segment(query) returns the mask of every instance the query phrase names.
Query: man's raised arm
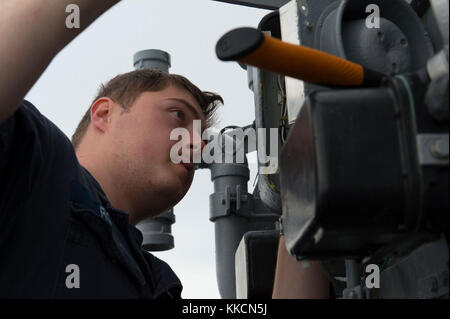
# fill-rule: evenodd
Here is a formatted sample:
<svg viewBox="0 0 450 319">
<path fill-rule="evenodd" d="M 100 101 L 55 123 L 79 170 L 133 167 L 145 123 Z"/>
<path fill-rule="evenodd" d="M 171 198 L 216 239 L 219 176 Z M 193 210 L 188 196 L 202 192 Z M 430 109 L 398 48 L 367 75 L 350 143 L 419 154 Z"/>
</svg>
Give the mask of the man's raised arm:
<svg viewBox="0 0 450 319">
<path fill-rule="evenodd" d="M 58 52 L 62 49 L 85 28 L 104 12 L 120 0 L 1 0 L 0 6 L 0 124 L 10 117 L 17 109 L 25 96 Z M 66 28 L 66 17 L 70 14 L 65 10 L 70 3 L 78 5 L 80 12 L 80 28 Z"/>
</svg>

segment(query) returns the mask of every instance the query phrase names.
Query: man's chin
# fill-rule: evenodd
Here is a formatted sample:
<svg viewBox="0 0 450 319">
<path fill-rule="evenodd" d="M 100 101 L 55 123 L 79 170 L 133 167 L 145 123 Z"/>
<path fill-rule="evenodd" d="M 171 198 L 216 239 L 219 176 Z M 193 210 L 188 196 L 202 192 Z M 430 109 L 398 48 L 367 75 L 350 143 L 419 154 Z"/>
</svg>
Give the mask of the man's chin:
<svg viewBox="0 0 450 319">
<path fill-rule="evenodd" d="M 181 182 L 180 183 L 179 187 L 182 193 L 182 198 L 185 195 L 191 186 L 193 179 L 194 175 L 194 171 L 190 171 L 185 168 L 182 165 L 178 164 L 174 164 L 177 165 L 175 174 L 177 179 Z"/>
<path fill-rule="evenodd" d="M 181 201 L 185 196 L 189 187 L 187 187 L 181 183 L 177 183 L 177 185 L 173 187 L 168 187 L 160 192 L 160 194 L 161 198 L 165 198 L 169 203 L 168 202 L 169 207 L 172 207 Z"/>
</svg>

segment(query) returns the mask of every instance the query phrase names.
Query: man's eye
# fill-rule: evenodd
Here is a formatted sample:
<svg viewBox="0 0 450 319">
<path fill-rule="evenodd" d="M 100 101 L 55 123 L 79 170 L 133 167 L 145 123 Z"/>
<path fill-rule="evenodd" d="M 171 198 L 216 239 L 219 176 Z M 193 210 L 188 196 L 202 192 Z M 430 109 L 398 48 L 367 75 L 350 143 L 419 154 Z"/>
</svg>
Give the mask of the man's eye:
<svg viewBox="0 0 450 319">
<path fill-rule="evenodd" d="M 174 113 L 177 118 L 178 116 L 178 118 L 183 120 L 184 118 L 184 113 L 185 112 L 181 111 L 175 110 L 177 111 L 172 111 L 173 115 Z"/>
</svg>

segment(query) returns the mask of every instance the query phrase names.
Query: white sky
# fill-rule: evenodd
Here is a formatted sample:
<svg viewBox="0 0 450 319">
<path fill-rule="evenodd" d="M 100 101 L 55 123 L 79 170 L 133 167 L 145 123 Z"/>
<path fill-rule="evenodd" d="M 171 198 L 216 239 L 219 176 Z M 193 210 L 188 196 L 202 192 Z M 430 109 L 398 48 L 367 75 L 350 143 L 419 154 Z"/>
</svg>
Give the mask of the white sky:
<svg viewBox="0 0 450 319">
<path fill-rule="evenodd" d="M 239 6 L 208 0 L 123 0 L 103 15 L 55 57 L 50 65 L 25 98 L 32 103 L 70 138 L 82 116 L 86 112 L 100 85 L 118 74 L 133 70 L 132 59 L 135 52 L 146 49 L 159 49 L 169 52 L 173 60 L 170 72 L 184 75 L 203 90 L 213 91 L 222 95 L 226 103 L 219 112 L 220 128 L 230 124 L 243 126 L 251 123 L 254 119 L 253 93 L 248 89 L 246 72 L 235 63 L 220 62 L 215 55 L 215 44 L 224 33 L 237 27 L 248 26 L 256 27 L 260 20 L 270 11 Z M 183 298 L 220 298 L 216 281 L 214 224 L 209 221 L 209 195 L 214 191 L 209 170 L 199 170 L 196 174 L 191 188 L 186 196 L 175 208 L 176 222 L 171 228 L 175 239 L 175 249 L 154 254 L 169 263 L 184 284 Z M 251 165 L 249 188 L 251 193 L 256 172 L 256 165 Z"/>
</svg>

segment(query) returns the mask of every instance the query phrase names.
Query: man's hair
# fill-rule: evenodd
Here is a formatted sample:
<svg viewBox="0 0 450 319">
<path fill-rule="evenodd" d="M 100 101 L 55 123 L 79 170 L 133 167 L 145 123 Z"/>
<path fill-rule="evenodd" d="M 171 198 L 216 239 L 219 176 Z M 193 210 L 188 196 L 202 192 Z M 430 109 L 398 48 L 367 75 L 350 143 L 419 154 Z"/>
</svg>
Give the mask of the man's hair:
<svg viewBox="0 0 450 319">
<path fill-rule="evenodd" d="M 118 75 L 109 81 L 106 85 L 102 84 L 98 92 L 91 105 L 79 123 L 77 128 L 72 136 L 72 143 L 75 149 L 78 147 L 90 123 L 90 110 L 93 103 L 98 99 L 102 97 L 107 97 L 121 105 L 124 113 L 129 111 L 131 106 L 141 93 L 149 91 L 151 92 L 160 91 L 172 84 L 188 91 L 196 100 L 199 104 L 202 110 L 206 120 L 206 128 L 214 124 L 215 120 L 214 114 L 220 101 L 223 105 L 223 99 L 218 95 L 214 93 L 201 90 L 186 78 L 180 75 L 167 73 L 162 71 L 150 69 L 141 69 Z"/>
</svg>

